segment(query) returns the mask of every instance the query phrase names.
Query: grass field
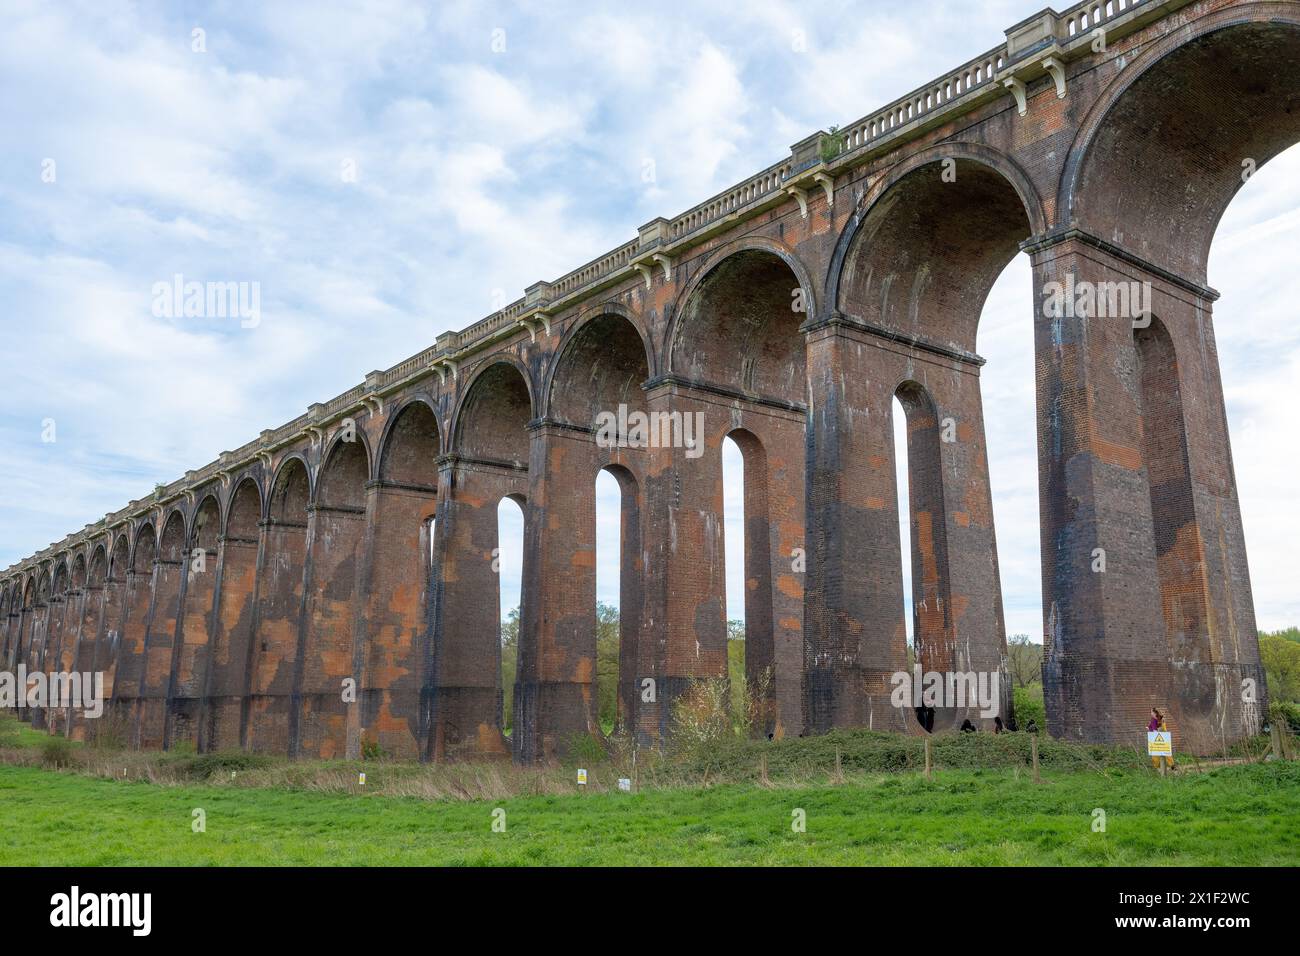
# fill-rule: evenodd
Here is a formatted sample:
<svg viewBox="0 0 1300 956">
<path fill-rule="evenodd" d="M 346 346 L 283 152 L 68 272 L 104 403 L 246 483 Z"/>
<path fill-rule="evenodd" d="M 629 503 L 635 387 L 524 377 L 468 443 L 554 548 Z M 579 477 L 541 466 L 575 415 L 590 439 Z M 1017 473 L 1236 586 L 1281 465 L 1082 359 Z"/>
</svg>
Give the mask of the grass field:
<svg viewBox="0 0 1300 956">
<path fill-rule="evenodd" d="M 924 745 L 920 739 L 858 730 L 773 742 L 732 739 L 688 755 L 641 754 L 637 793 L 618 792 L 615 779 L 631 772 L 616 756 L 588 754 L 589 786 L 578 789 L 574 766 L 519 767 L 506 762 L 425 765 L 396 761 L 302 761 L 242 753 L 145 752 L 79 744 L 48 736 L 0 715 L 0 865 L 819 865 L 1297 865 L 1300 861 L 1300 762 L 1257 762 L 1263 749 L 1247 743 L 1248 763 L 1214 769 L 1192 758 L 1180 762 L 1178 773 L 1160 778 L 1137 750 L 1038 740 L 1042 782 L 1031 780 L 1029 735 L 947 734 L 931 738 L 934 780 L 923 777 Z M 203 811 L 204 832 L 194 832 L 195 809 Z M 793 830 L 796 809 L 803 812 L 805 831 Z M 1105 832 L 1095 829 L 1098 809 L 1105 812 Z"/>
<path fill-rule="evenodd" d="M 716 865 L 720 864 L 979 865 L 1297 865 L 1300 861 L 1300 763 L 1269 763 L 1161 778 L 1145 771 L 1047 772 L 1039 785 L 1011 770 L 942 771 L 931 783 L 915 773 L 847 774 L 843 783 L 804 786 L 741 784 L 635 793 L 601 792 L 512 797 L 504 800 L 428 800 L 357 792 L 348 794 L 218 785 L 168 785 L 110 780 L 36 767 L 0 766 L 0 865 Z M 492 832 L 493 809 L 505 810 L 506 832 Z M 806 812 L 806 833 L 792 831 L 792 812 Z M 195 808 L 206 814 L 206 832 L 192 832 Z M 1105 833 L 1092 829 L 1096 808 L 1106 811 Z"/>
</svg>

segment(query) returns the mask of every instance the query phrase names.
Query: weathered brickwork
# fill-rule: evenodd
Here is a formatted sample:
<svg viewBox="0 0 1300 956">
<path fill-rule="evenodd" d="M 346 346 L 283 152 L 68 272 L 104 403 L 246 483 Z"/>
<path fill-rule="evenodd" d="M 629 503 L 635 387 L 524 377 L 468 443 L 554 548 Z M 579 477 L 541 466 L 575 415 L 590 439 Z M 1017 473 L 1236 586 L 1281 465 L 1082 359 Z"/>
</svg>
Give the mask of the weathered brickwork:
<svg viewBox="0 0 1300 956">
<path fill-rule="evenodd" d="M 622 489 L 619 720 L 645 746 L 669 735 L 673 703 L 693 679 L 727 674 L 721 445 L 730 436 L 744 456 L 746 675 L 762 691 L 756 733 L 782 737 L 857 725 L 920 734 L 914 712 L 890 704 L 891 675 L 907 667 L 892 402 L 906 410 L 916 656 L 927 670 L 1001 672 L 1007 654 L 983 420 L 995 413 L 981 402 L 977 323 L 991 284 L 1019 251 L 1032 257 L 1036 363 L 1046 700 L 1051 734 L 1079 740 L 1135 743 L 1151 706 L 1164 708 L 1185 749 L 1206 751 L 1256 731 L 1265 701 L 1242 528 L 1217 361 L 1206 265 L 1216 225 L 1244 176 L 1300 138 L 1300 2 L 1150 0 L 1045 10 L 1007 31 L 1007 43 L 860 121 L 796 144 L 786 160 L 676 218 L 653 220 L 629 243 L 384 372 L 0 574 L 0 658 L 8 669 L 103 671 L 110 714 L 136 746 L 250 750 L 319 757 L 355 756 L 373 746 L 404 757 L 555 756 L 578 734 L 599 735 L 595 606 L 595 478 L 607 469 Z M 525 510 L 523 595 L 511 735 L 503 733 L 497 507 L 508 496 Z M 1041 308 L 1053 284 L 1150 283 L 1150 321 Z M 600 440 L 600 416 L 622 410 L 678 427 L 700 415 L 697 444 Z M 84 738 L 89 722 L 73 709 L 24 710 L 33 725 Z M 934 729 L 987 719 L 969 706 L 938 710 Z"/>
</svg>

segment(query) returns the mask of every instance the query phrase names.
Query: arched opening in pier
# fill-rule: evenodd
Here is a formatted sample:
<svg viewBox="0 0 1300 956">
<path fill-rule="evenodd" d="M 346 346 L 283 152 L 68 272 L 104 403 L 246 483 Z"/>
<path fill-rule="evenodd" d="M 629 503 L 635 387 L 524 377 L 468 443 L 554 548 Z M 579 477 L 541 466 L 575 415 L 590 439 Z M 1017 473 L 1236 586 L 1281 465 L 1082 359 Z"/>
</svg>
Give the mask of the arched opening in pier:
<svg viewBox="0 0 1300 956">
<path fill-rule="evenodd" d="M 636 644 L 642 598 L 641 554 L 640 549 L 641 507 L 638 483 L 630 470 L 622 465 L 610 465 L 599 471 L 595 483 L 595 529 L 596 563 L 595 601 L 597 718 L 601 732 L 605 734 L 629 730 L 636 711 L 636 672 L 638 648 Z"/>
<path fill-rule="evenodd" d="M 499 623 L 501 709 L 500 716 L 503 731 L 508 737 L 513 731 L 514 690 L 518 674 L 518 665 L 523 582 L 524 546 L 524 501 L 520 496 L 506 495 L 497 504 L 497 544 L 494 549 L 493 562 L 497 575 L 498 591 L 494 609 Z"/>
<path fill-rule="evenodd" d="M 894 394 L 892 419 L 894 427 L 898 496 L 906 602 L 904 611 L 909 633 L 910 664 L 919 665 L 921 674 L 937 673 L 946 674 L 956 670 L 952 598 L 950 587 L 948 517 L 941 459 L 941 441 L 955 441 L 956 421 L 940 422 L 932 400 L 923 386 L 911 380 L 900 385 Z M 915 716 L 926 730 L 943 729 L 951 724 L 951 702 L 923 700 Z M 908 669 L 915 681 L 915 667 Z"/>
<path fill-rule="evenodd" d="M 722 461 L 728 621 L 728 676 L 730 684 L 730 707 L 734 726 L 754 735 L 768 738 L 775 730 L 776 622 L 774 618 L 772 516 L 769 509 L 767 454 L 762 442 L 748 429 L 734 429 L 724 438 L 721 450 Z"/>
</svg>

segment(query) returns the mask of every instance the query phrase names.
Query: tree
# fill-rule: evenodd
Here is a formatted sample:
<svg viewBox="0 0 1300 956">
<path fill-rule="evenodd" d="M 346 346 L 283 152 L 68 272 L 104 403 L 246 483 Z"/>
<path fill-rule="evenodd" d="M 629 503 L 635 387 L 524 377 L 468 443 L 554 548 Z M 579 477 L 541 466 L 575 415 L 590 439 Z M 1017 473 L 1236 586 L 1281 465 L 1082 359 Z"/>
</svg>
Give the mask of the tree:
<svg viewBox="0 0 1300 956">
<path fill-rule="evenodd" d="M 598 717 L 601 728 L 605 733 L 611 733 L 616 728 L 618 720 L 618 691 L 620 644 L 620 620 L 618 608 L 598 601 L 596 609 L 596 649 L 597 653 L 596 672 L 598 703 Z"/>
<path fill-rule="evenodd" d="M 1261 661 L 1265 671 L 1269 693 L 1274 701 L 1300 702 L 1300 642 L 1293 641 L 1279 634 L 1265 634 L 1260 637 L 1259 645 Z"/>
<path fill-rule="evenodd" d="M 512 609 L 500 628 L 502 663 L 502 687 L 504 695 L 504 705 L 503 728 L 506 733 L 511 733 L 513 717 L 513 691 L 517 669 L 518 644 L 520 623 L 520 611 L 517 607 Z"/>
<path fill-rule="evenodd" d="M 1028 634 L 1021 633 L 1008 637 L 1008 667 L 1014 687 L 1026 688 L 1040 681 L 1043 658 L 1043 645 L 1032 642 Z"/>
<path fill-rule="evenodd" d="M 598 602 L 596 612 L 596 673 L 598 700 L 598 716 L 602 729 L 608 733 L 615 727 L 618 714 L 618 681 L 620 644 L 619 611 L 617 607 Z M 515 607 L 501 624 L 502 668 L 502 685 L 504 697 L 504 715 L 503 726 L 508 734 L 512 728 L 513 712 L 512 708 L 514 684 L 516 680 L 520 623 L 520 609 Z"/>
<path fill-rule="evenodd" d="M 729 620 L 727 651 L 729 687 L 729 704 L 732 715 L 739 715 L 745 706 L 746 661 L 745 624 L 740 620 Z"/>
</svg>

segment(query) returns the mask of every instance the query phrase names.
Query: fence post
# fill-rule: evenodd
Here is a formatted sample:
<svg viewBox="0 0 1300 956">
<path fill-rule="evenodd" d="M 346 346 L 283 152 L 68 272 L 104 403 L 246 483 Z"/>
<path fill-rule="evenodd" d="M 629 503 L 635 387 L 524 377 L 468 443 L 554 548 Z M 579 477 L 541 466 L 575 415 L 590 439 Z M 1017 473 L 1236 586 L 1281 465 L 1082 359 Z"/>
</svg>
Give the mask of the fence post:
<svg viewBox="0 0 1300 956">
<path fill-rule="evenodd" d="M 1039 770 L 1038 739 L 1036 734 L 1030 734 L 1031 746 L 1032 770 L 1034 783 L 1040 783 Z"/>
<path fill-rule="evenodd" d="M 924 740 L 925 776 L 927 780 L 932 779 L 932 773 L 931 769 L 932 765 L 931 756 L 931 738 L 927 735 Z"/>
</svg>

